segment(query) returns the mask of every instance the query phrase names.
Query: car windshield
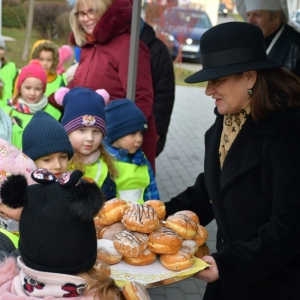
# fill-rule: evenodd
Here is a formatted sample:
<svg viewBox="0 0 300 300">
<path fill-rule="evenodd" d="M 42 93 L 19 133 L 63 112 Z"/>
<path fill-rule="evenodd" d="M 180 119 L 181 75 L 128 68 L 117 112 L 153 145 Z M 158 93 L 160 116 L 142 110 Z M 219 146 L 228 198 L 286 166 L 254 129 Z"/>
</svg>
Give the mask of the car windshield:
<svg viewBox="0 0 300 300">
<path fill-rule="evenodd" d="M 209 28 L 212 26 L 210 21 L 206 13 L 205 12 L 197 11 L 193 12 L 186 10 L 170 10 L 165 12 L 164 18 L 165 24 L 175 26 L 191 27 L 192 28 L 196 27 L 197 28 Z"/>
</svg>

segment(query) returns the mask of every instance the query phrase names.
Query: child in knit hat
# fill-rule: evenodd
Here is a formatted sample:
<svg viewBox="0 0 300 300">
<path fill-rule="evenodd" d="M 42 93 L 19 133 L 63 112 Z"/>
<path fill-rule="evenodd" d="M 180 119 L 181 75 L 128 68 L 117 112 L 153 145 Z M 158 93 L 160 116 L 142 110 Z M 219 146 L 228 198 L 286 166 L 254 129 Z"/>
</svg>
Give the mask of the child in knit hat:
<svg viewBox="0 0 300 300">
<path fill-rule="evenodd" d="M 152 199 L 159 199 L 159 195 L 155 180 L 154 174 L 151 165 L 142 151 L 141 147 L 143 140 L 143 135 L 147 128 L 147 122 L 145 117 L 141 110 L 136 106 L 134 102 L 127 99 L 112 101 L 105 107 L 106 118 L 107 122 L 107 136 L 105 140 L 107 150 L 117 161 L 115 165 L 118 172 L 118 176 L 115 180 L 117 191 L 117 197 L 128 201 L 140 203 Z"/>
<path fill-rule="evenodd" d="M 12 130 L 12 142 L 17 148 L 22 149 L 22 137 L 23 131 L 35 113 L 42 110 L 53 116 L 56 120 L 60 119 L 61 115 L 60 111 L 48 103 L 48 98 L 44 93 L 46 88 L 47 80 L 45 72 L 41 66 L 39 61 L 33 59 L 29 64 L 21 70 L 18 80 L 17 87 L 18 92 L 17 95 L 8 101 L 8 106 L 3 109 L 11 116 L 14 124 Z"/>
<path fill-rule="evenodd" d="M 61 122 L 68 134 L 75 153 L 69 164 L 70 169 L 79 169 L 83 171 L 86 178 L 90 178 L 98 184 L 102 189 L 107 200 L 115 198 L 116 194 L 114 179 L 117 174 L 111 156 L 106 152 L 101 140 L 106 136 L 106 125 L 105 112 L 104 108 L 109 99 L 108 93 L 104 90 L 97 90 L 96 92 L 88 88 L 77 87 L 70 90 L 67 88 L 61 88 L 55 94 L 55 98 L 58 103 L 64 107 L 64 113 Z"/>
<path fill-rule="evenodd" d="M 13 175 L 4 181 L 0 194 L 4 202 L 14 208 L 21 207 L 19 250 L 20 255 L 16 259 L 12 257 L 7 257 L 0 264 L 0 299 L 27 299 L 35 300 L 39 298 L 46 299 L 54 298 L 58 300 L 75 297 L 79 300 L 116 300 L 121 298 L 120 289 L 109 276 L 110 270 L 109 266 L 104 267 L 103 263 L 97 261 L 97 241 L 94 217 L 102 207 L 104 198 L 100 189 L 96 184 L 83 180 L 81 171 L 75 170 L 56 180 L 53 174 L 44 169 L 36 169 L 31 176 L 38 184 L 27 186 L 24 176 L 20 175 Z M 150 300 L 148 293 L 141 284 L 135 283 L 140 300 Z M 13 191 L 16 181 L 21 185 L 18 191 Z M 132 300 L 128 295 L 126 300 Z"/>
<path fill-rule="evenodd" d="M 7 264 L 16 265 L 15 259 L 9 258 L 0 265 L 0 273 L 2 278 L 3 270 L 6 270 L 6 279 L 0 278 L 0 298 L 5 293 L 10 300 L 19 297 L 32 299 L 53 297 L 57 299 L 63 299 L 71 297 L 78 299 L 106 299 L 116 299 L 120 289 L 114 282 L 114 280 L 106 276 L 95 267 L 97 256 L 97 242 L 94 217 L 100 209 L 103 203 L 103 196 L 101 191 L 95 183 L 90 183 L 81 179 L 82 172 L 78 171 L 71 172 L 56 180 L 53 174 L 44 169 L 37 169 L 32 174 L 32 178 L 39 184 L 27 185 L 25 177 L 21 175 L 12 175 L 4 181 L 0 193 L 2 201 L 13 208 L 21 207 L 19 248 L 20 256 L 16 259 L 21 272 L 19 272 L 11 267 L 9 271 Z M 19 183 L 19 189 L 14 191 L 15 183 Z"/>
<path fill-rule="evenodd" d="M 17 69 L 15 63 L 11 62 L 9 62 L 5 55 L 6 48 L 6 44 L 4 38 L 0 34 L 0 107 L 2 107 L 6 106 L 7 102 L 7 100 L 11 98 L 12 96 L 14 86 L 14 82 L 17 75 Z"/>
<path fill-rule="evenodd" d="M 59 177 L 68 170 L 68 162 L 73 156 L 74 152 L 67 133 L 63 126 L 49 114 L 43 111 L 35 113 L 23 132 L 22 138 L 23 152 L 35 162 L 37 168 L 45 168 L 55 175 L 57 177 Z"/>
<path fill-rule="evenodd" d="M 40 61 L 42 67 L 46 73 L 46 84 L 45 95 L 48 96 L 55 92 L 59 88 L 64 85 L 64 81 L 62 76 L 56 71 L 60 63 L 60 51 L 57 45 L 53 42 L 49 40 L 37 40 L 34 44 L 31 51 L 30 60 L 35 59 Z M 15 96 L 17 92 L 17 83 L 19 79 L 17 77 L 15 85 L 14 94 Z M 69 46 L 65 45 L 69 50 Z"/>
</svg>

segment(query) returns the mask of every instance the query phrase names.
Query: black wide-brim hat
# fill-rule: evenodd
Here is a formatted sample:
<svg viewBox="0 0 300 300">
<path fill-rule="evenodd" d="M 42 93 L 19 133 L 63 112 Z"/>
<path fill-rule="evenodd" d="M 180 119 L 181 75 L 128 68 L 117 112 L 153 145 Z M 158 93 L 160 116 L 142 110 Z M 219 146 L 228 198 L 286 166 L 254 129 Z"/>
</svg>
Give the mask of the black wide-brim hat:
<svg viewBox="0 0 300 300">
<path fill-rule="evenodd" d="M 271 60 L 267 56 L 264 41 L 264 37 L 260 28 L 252 24 L 241 22 L 227 22 L 215 26 L 205 32 L 200 39 L 200 46 L 202 65 L 202 69 L 185 79 L 185 83 L 194 83 L 212 80 L 215 79 L 252 70 L 260 70 L 277 69 L 283 66 L 281 64 Z"/>
</svg>

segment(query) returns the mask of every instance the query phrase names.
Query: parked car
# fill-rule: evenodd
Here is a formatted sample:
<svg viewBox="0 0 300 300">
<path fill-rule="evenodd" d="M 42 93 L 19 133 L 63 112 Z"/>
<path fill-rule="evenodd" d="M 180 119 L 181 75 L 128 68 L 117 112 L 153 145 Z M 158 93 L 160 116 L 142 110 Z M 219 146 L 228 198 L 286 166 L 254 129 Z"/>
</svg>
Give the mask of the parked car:
<svg viewBox="0 0 300 300">
<path fill-rule="evenodd" d="M 205 31 L 212 27 L 211 21 L 205 11 L 195 9 L 180 7 L 171 7 L 166 9 L 156 31 L 158 37 L 165 42 L 173 58 L 176 58 L 181 51 L 182 58 L 192 59 L 198 62 L 201 62 L 200 45 L 200 38 Z"/>
<path fill-rule="evenodd" d="M 228 10 L 225 4 L 224 3 L 220 3 L 218 13 L 220 15 L 224 15 L 222 16 L 226 17 L 228 13 Z"/>
</svg>

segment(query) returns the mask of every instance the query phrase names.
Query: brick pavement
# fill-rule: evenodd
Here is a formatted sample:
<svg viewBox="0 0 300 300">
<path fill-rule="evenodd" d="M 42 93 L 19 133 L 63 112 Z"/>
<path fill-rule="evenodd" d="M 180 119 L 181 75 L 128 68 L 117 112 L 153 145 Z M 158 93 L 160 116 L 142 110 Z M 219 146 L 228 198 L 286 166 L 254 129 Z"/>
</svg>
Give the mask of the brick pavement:
<svg viewBox="0 0 300 300">
<path fill-rule="evenodd" d="M 156 161 L 156 177 L 161 199 L 161 200 L 166 201 L 184 190 L 189 186 L 193 184 L 198 174 L 203 171 L 204 149 L 204 133 L 212 124 L 214 120 L 214 115 L 213 111 L 214 105 L 214 101 L 205 95 L 204 88 L 192 87 L 176 86 L 176 98 L 167 140 L 165 148 Z M 201 300 L 205 290 L 206 282 L 190 278 L 161 288 L 148 289 L 151 299 L 156 300 Z M 209 234 L 207 244 L 211 252 L 215 251 L 216 224 L 213 220 L 207 227 Z"/>
</svg>

